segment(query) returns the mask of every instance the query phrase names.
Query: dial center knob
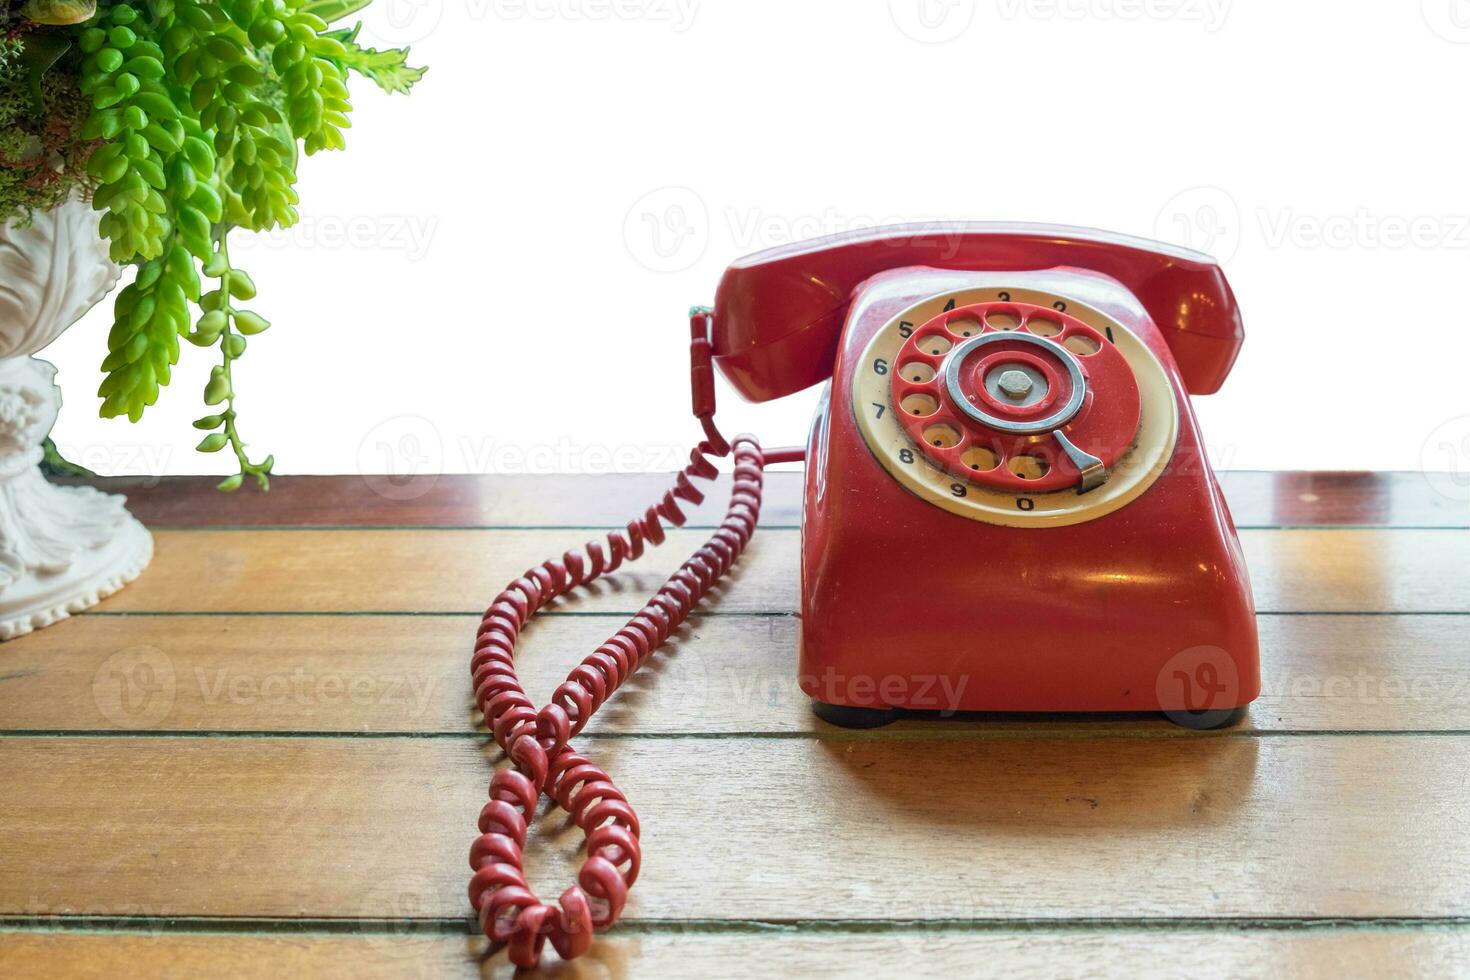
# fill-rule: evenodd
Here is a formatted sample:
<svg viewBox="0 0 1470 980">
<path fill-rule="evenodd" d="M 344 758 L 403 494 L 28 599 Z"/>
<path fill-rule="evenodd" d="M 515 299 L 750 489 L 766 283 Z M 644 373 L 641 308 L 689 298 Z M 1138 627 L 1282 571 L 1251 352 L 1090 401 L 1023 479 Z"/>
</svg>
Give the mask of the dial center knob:
<svg viewBox="0 0 1470 980">
<path fill-rule="evenodd" d="M 1024 371 L 1017 369 L 1004 369 L 997 372 L 995 380 L 995 386 L 1001 394 L 1012 400 L 1019 401 L 1025 399 L 1031 392 L 1033 388 L 1032 378 Z"/>
</svg>

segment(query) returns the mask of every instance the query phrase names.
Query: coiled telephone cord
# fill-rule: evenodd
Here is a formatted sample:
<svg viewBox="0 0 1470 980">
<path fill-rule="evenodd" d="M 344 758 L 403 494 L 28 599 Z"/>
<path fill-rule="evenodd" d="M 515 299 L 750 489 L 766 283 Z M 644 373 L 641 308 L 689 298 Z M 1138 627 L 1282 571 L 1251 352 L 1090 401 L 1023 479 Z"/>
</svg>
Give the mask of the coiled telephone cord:
<svg viewBox="0 0 1470 980">
<path fill-rule="evenodd" d="M 471 665 L 476 704 L 512 765 L 495 774 L 478 821 L 480 835 L 471 846 L 469 898 L 483 932 L 494 943 L 506 945 L 512 964 L 535 967 L 547 940 L 564 960 L 579 956 L 591 946 L 593 933 L 617 922 L 640 868 L 639 821 L 630 804 L 605 771 L 571 747 L 570 738 L 582 731 L 594 712 L 667 639 L 741 556 L 758 522 L 765 465 L 800 458 L 799 449 L 763 453 L 754 436 L 740 435 L 728 445 L 705 415 L 706 440 L 699 445 L 662 499 L 623 529 L 529 570 L 498 595 L 481 621 Z M 686 519 L 680 503 L 699 504 L 705 496 L 690 480 L 711 480 L 719 474 L 711 459 L 734 452 L 734 481 L 726 516 L 714 533 L 625 625 L 574 668 L 546 705 L 537 710 L 517 679 L 513 661 L 517 638 L 528 619 L 560 596 L 622 566 L 665 540 L 665 523 L 680 528 Z M 527 886 L 522 849 L 542 791 L 568 812 L 586 836 L 586 856 L 575 883 L 561 894 L 558 906 L 543 901 Z"/>
</svg>

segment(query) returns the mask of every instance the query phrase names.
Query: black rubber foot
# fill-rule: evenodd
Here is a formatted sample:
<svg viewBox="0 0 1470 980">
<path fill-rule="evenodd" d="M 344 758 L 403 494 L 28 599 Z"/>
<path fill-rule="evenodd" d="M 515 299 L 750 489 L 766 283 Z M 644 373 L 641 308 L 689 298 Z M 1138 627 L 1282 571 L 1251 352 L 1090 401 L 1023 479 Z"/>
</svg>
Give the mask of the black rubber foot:
<svg viewBox="0 0 1470 980">
<path fill-rule="evenodd" d="M 869 729 L 884 726 L 898 719 L 899 713 L 895 708 L 872 708 L 835 705 L 813 700 L 811 704 L 814 715 L 822 720 L 835 726 L 852 729 Z"/>
<path fill-rule="evenodd" d="M 1240 722 L 1246 716 L 1247 706 L 1242 706 L 1237 708 L 1208 710 L 1196 712 L 1177 710 L 1163 712 L 1167 718 L 1182 727 L 1200 731 L 1232 727 Z"/>
</svg>

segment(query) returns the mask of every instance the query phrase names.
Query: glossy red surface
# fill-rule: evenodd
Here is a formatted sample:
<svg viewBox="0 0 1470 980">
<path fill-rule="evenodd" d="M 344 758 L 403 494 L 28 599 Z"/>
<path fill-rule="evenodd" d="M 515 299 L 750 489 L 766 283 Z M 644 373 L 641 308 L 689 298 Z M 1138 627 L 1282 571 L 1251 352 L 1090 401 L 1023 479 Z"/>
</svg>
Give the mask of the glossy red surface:
<svg viewBox="0 0 1470 980">
<path fill-rule="evenodd" d="M 1253 701 L 1260 687 L 1254 608 L 1244 560 L 1224 498 L 1205 457 L 1184 384 L 1165 335 L 1134 296 L 1113 279 L 1077 268 L 1009 278 L 1104 309 L 1142 339 L 1163 365 L 1178 405 L 1178 441 L 1166 471 L 1138 499 L 1103 517 L 1066 527 L 1022 528 L 982 523 L 944 511 L 910 494 L 872 458 L 851 412 L 853 369 L 867 342 L 893 315 L 920 298 L 975 285 L 975 275 L 918 269 L 879 275 L 859 290 L 841 337 L 830 394 L 813 427 L 807 462 L 802 555 L 801 688 L 814 699 L 838 705 L 984 711 L 1169 711 L 1231 708 Z"/>
<path fill-rule="evenodd" d="M 760 402 L 798 391 L 827 379 L 851 297 L 863 281 L 880 272 L 903 267 L 1021 271 L 1073 266 L 1097 270 L 1119 281 L 1141 302 L 1162 335 L 1167 336 L 1188 391 L 1205 395 L 1218 389 L 1233 363 L 1243 338 L 1243 326 L 1232 292 L 1218 266 L 1206 255 L 1141 239 L 1066 226 L 954 222 L 885 227 L 859 236 L 841 235 L 763 251 L 735 261 L 726 271 L 717 290 L 711 340 L 719 369 L 746 398 Z"/>
</svg>

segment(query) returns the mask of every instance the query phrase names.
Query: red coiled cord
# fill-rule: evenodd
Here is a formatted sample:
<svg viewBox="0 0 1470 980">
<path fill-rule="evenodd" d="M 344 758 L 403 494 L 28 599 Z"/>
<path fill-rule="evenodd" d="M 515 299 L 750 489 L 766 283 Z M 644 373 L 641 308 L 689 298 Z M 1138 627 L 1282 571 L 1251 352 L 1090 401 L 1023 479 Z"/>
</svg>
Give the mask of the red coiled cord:
<svg viewBox="0 0 1470 980">
<path fill-rule="evenodd" d="M 482 620 L 471 665 L 476 702 L 512 766 L 496 773 L 489 786 L 489 801 L 479 815 L 480 836 L 471 845 L 469 899 L 487 939 L 508 945 L 510 961 L 519 966 L 536 966 L 547 939 L 564 960 L 583 954 L 590 946 L 594 929 L 605 929 L 617 921 L 640 868 L 639 821 L 611 777 L 568 744 L 609 696 L 673 633 L 707 592 L 738 560 L 754 531 L 760 509 L 764 466 L 769 462 L 799 458 L 799 450 L 764 454 L 753 436 L 741 435 L 728 446 L 704 415 L 708 440 L 699 445 L 662 499 L 625 527 L 583 547 L 529 570 L 497 596 Z M 640 557 L 646 542 L 655 546 L 665 541 L 664 521 L 678 528 L 686 521 L 679 501 L 697 504 L 705 497 L 690 478 L 713 479 L 719 473 L 709 458 L 734 452 L 734 483 L 727 513 L 721 525 L 628 623 L 575 668 L 544 707 L 537 710 L 518 682 L 513 664 L 515 645 L 526 620 L 558 597 Z M 586 856 L 576 883 L 561 894 L 558 907 L 541 901 L 526 884 L 522 856 L 529 824 L 542 791 L 568 812 L 586 835 Z"/>
</svg>

